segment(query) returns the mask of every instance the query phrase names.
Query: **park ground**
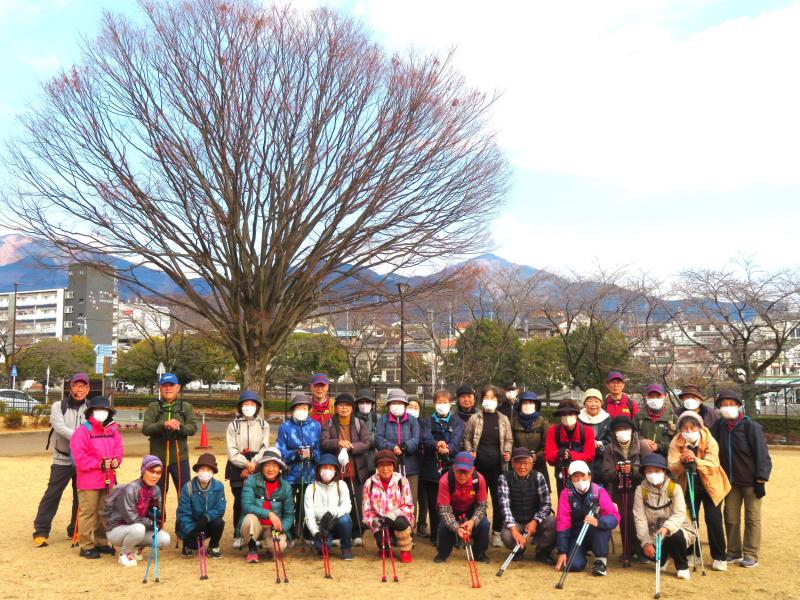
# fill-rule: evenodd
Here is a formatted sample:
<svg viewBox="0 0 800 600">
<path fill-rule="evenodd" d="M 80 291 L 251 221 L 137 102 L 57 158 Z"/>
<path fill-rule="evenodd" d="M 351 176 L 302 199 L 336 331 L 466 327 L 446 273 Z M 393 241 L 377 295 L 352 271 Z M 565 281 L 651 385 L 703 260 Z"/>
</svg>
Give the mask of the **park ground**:
<svg viewBox="0 0 800 600">
<path fill-rule="evenodd" d="M 275 585 L 274 563 L 245 564 L 243 555 L 231 547 L 232 536 L 228 529 L 222 541 L 223 559 L 208 561 L 209 580 L 200 581 L 197 560 L 182 558 L 174 546 L 160 551 L 160 583 L 141 584 L 146 564 L 127 569 L 118 566 L 111 556 L 92 561 L 79 558 L 66 536 L 70 498 L 65 492 L 47 548 L 34 548 L 31 539 L 33 518 L 48 476 L 51 455 L 43 451 L 46 432 L 0 435 L 0 463 L 3 485 L 0 519 L 5 529 L 5 544 L 0 556 L 0 572 L 4 574 L 0 598 L 49 600 L 85 597 L 133 597 L 163 598 L 190 597 L 197 600 L 216 598 L 342 598 L 351 597 L 392 598 L 520 598 L 524 597 L 638 599 L 653 597 L 654 585 L 653 567 L 638 565 L 623 570 L 617 557 L 610 557 L 608 577 L 597 579 L 586 573 L 570 573 L 563 591 L 553 589 L 559 575 L 550 567 L 528 559 L 512 564 L 502 579 L 494 576 L 508 551 L 490 547 L 491 565 L 478 565 L 482 588 L 471 590 L 463 552 L 456 551 L 442 566 L 433 564 L 434 550 L 426 539 L 418 539 L 411 565 L 397 565 L 400 583 L 380 583 L 380 559 L 375 557 L 373 540 L 367 535 L 367 551 L 356 549 L 356 560 L 344 564 L 337 548 L 332 551 L 333 580 L 324 580 L 321 563 L 308 550 L 292 549 L 286 553 L 286 567 L 290 583 Z M 762 598 L 800 600 L 800 563 L 796 552 L 800 531 L 798 516 L 796 469 L 800 466 L 800 451 L 773 447 L 774 468 L 763 510 L 763 541 L 759 567 L 747 570 L 732 564 L 727 572 L 693 573 L 691 581 L 677 581 L 671 563 L 662 579 L 662 598 Z M 118 474 L 124 483 L 138 476 L 141 456 L 146 450 L 145 438 L 135 431 L 125 432 L 126 459 Z M 209 438 L 220 463 L 224 464 L 224 441 L 216 432 Z M 174 514 L 175 497 L 171 492 L 168 502 L 168 514 Z M 167 522 L 167 530 L 174 535 L 174 523 Z M 229 513 L 226 520 L 229 524 L 232 499 L 229 495 Z"/>
</svg>

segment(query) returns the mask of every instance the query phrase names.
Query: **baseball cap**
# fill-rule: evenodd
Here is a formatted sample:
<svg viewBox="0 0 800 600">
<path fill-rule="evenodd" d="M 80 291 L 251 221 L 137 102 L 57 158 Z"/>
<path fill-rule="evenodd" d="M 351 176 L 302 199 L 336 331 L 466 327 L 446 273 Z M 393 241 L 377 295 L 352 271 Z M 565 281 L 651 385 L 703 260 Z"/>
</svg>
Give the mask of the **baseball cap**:
<svg viewBox="0 0 800 600">
<path fill-rule="evenodd" d="M 660 384 L 651 384 L 646 387 L 644 392 L 646 396 L 651 393 L 657 393 L 664 396 L 665 392 L 663 386 Z"/>
<path fill-rule="evenodd" d="M 618 371 L 610 371 L 608 374 L 607 378 L 607 382 L 610 382 L 615 379 L 618 379 L 624 382 L 626 380 L 625 379 L 622 373 Z"/>
<path fill-rule="evenodd" d="M 452 467 L 456 470 L 460 470 L 469 471 L 474 468 L 474 458 L 471 453 L 464 451 L 460 451 L 456 456 Z"/>
<path fill-rule="evenodd" d="M 330 383 L 330 382 L 326 374 L 322 373 L 316 373 L 312 375 L 310 383 L 312 385 L 322 384 L 326 385 Z"/>
<path fill-rule="evenodd" d="M 159 385 L 171 384 L 178 385 L 179 383 L 178 379 L 176 375 L 172 373 L 164 373 L 160 378 Z"/>
<path fill-rule="evenodd" d="M 89 385 L 90 381 L 88 375 L 84 372 L 79 372 L 74 375 L 70 380 L 70 384 L 78 382 L 82 382 Z"/>
<path fill-rule="evenodd" d="M 588 465 L 585 461 L 578 460 L 571 462 L 568 469 L 568 473 L 570 476 L 576 473 L 582 473 L 591 474 L 591 471 Z"/>
</svg>

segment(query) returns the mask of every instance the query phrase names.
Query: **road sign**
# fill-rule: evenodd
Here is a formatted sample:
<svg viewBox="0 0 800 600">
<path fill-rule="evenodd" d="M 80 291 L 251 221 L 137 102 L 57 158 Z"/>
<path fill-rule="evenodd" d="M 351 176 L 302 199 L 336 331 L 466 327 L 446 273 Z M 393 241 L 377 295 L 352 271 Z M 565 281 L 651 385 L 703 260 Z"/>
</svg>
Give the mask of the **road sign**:
<svg viewBox="0 0 800 600">
<path fill-rule="evenodd" d="M 165 372 L 166 374 L 166 369 L 163 363 L 164 362 L 159 362 L 159 364 L 156 371 L 157 375 L 162 376 Z"/>
<path fill-rule="evenodd" d="M 113 356 L 113 345 L 109 344 L 98 344 L 93 347 L 95 352 L 98 357 L 103 356 Z"/>
<path fill-rule="evenodd" d="M 95 373 L 98 374 L 102 374 L 103 372 L 104 358 L 103 356 L 98 354 L 96 358 Z"/>
<path fill-rule="evenodd" d="M 11 377 L 15 377 L 14 378 L 18 376 L 18 373 L 16 365 L 12 365 L 11 370 Z"/>
</svg>

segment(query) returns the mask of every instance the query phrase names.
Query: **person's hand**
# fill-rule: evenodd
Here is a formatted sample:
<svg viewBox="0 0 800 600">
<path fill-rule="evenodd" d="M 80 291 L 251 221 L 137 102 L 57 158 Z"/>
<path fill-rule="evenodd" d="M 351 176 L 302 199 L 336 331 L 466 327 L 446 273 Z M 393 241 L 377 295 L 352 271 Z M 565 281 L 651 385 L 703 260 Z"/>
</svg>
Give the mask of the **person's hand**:
<svg viewBox="0 0 800 600">
<path fill-rule="evenodd" d="M 602 448 L 603 446 L 603 442 L 601 441 L 596 440 L 595 443 L 595 447 L 598 448 Z"/>
<path fill-rule="evenodd" d="M 339 440 L 338 445 L 339 449 L 340 448 L 350 449 L 352 446 L 351 442 L 350 442 L 346 440 Z"/>
<path fill-rule="evenodd" d="M 584 520 L 584 522 L 589 524 L 594 527 L 598 527 L 598 522 L 597 518 L 590 514 L 587 514 Z"/>
<path fill-rule="evenodd" d="M 436 449 L 439 454 L 447 454 L 449 453 L 449 449 L 445 441 L 439 441 L 436 445 Z"/>
<path fill-rule="evenodd" d="M 476 452 L 474 451 L 470 451 L 470 455 L 471 454 L 473 458 L 476 458 Z"/>
<path fill-rule="evenodd" d="M 559 457 L 562 462 L 566 462 L 570 461 L 570 457 L 571 455 L 570 450 L 566 449 L 562 449 L 559 454 Z"/>
<path fill-rule="evenodd" d="M 111 458 L 111 467 L 112 469 L 116 469 L 119 467 L 120 463 L 118 459 L 117 458 L 113 458 L 112 460 Z"/>
<path fill-rule="evenodd" d="M 666 527 L 661 527 L 657 532 L 657 534 L 661 534 L 662 540 L 668 536 L 669 535 L 669 531 Z"/>
<path fill-rule="evenodd" d="M 529 539 L 533 538 L 538 528 L 538 523 L 534 518 L 526 525 L 525 529 L 528 534 Z"/>
<path fill-rule="evenodd" d="M 558 554 L 558 555 L 555 568 L 556 571 L 562 571 L 565 566 L 567 562 L 567 554 Z"/>
<path fill-rule="evenodd" d="M 384 524 L 384 520 L 380 517 L 374 517 L 371 522 L 370 524 L 372 529 L 374 530 L 378 530 L 382 529 Z"/>
<path fill-rule="evenodd" d="M 766 495 L 765 484 L 766 483 L 762 480 L 755 482 L 754 489 L 754 493 L 755 497 L 759 499 L 764 497 Z"/>
<path fill-rule="evenodd" d="M 646 442 L 645 443 L 647 447 L 651 452 L 655 452 L 657 449 L 657 445 L 654 441 L 647 439 L 642 441 Z"/>
<path fill-rule="evenodd" d="M 272 525 L 273 529 L 278 531 L 282 531 L 282 524 L 280 519 L 274 512 L 270 511 L 269 514 L 269 519 Z"/>
<path fill-rule="evenodd" d="M 473 529 L 475 525 L 475 522 L 471 519 L 469 519 L 462 524 L 463 529 L 464 528 L 470 538 Z"/>
<path fill-rule="evenodd" d="M 651 543 L 646 543 L 642 548 L 642 550 L 645 556 L 651 559 L 655 559 L 655 546 Z"/>
<path fill-rule="evenodd" d="M 393 449 L 394 454 L 399 456 L 400 455 L 402 454 L 402 450 L 399 445 L 395 445 Z"/>
<path fill-rule="evenodd" d="M 310 448 L 303 448 L 299 450 L 299 454 L 301 459 L 309 459 L 311 456 L 311 452 Z"/>
<path fill-rule="evenodd" d="M 464 526 L 464 524 L 463 524 L 458 527 L 456 534 L 460 539 L 464 540 L 468 540 L 470 536 L 470 534 Z"/>
<path fill-rule="evenodd" d="M 630 474 L 631 472 L 631 464 L 624 464 L 622 467 L 622 472 L 626 474 Z"/>
<path fill-rule="evenodd" d="M 516 526 L 513 526 L 510 530 L 513 538 L 516 544 L 520 546 L 520 548 L 524 548 L 526 544 L 526 539 L 518 530 Z"/>
<path fill-rule="evenodd" d="M 180 429 L 181 424 L 180 423 L 177 419 L 170 419 L 164 423 L 165 428 L 176 431 Z"/>
<path fill-rule="evenodd" d="M 245 470 L 249 472 L 250 474 L 255 472 L 256 468 L 256 463 L 251 461 L 246 464 L 245 469 Z M 247 477 L 244 474 L 243 477 Z"/>
<path fill-rule="evenodd" d="M 504 451 L 502 457 L 503 455 L 503 460 L 504 462 L 508 462 L 510 459 L 511 454 L 507 451 Z"/>
<path fill-rule="evenodd" d="M 108 470 L 112 468 L 111 463 L 112 465 L 112 460 L 109 458 L 104 458 L 102 462 L 102 469 L 104 470 Z"/>
<path fill-rule="evenodd" d="M 408 454 L 408 448 L 407 444 L 403 443 L 401 443 L 400 446 L 402 453 L 407 454 Z"/>
<path fill-rule="evenodd" d="M 695 462 L 695 454 L 689 448 L 685 448 L 681 453 L 681 461 L 685 463 L 688 462 Z"/>
</svg>

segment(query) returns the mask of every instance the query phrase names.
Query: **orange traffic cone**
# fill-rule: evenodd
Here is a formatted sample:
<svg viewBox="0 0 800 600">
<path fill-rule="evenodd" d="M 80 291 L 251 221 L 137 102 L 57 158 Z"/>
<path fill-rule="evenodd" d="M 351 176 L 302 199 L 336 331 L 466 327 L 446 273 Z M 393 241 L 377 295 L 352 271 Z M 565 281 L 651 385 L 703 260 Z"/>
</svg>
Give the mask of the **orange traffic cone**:
<svg viewBox="0 0 800 600">
<path fill-rule="evenodd" d="M 202 417 L 202 421 L 200 439 L 200 445 L 195 448 L 204 450 L 213 448 L 209 444 L 205 419 L 205 415 L 203 412 Z"/>
</svg>

